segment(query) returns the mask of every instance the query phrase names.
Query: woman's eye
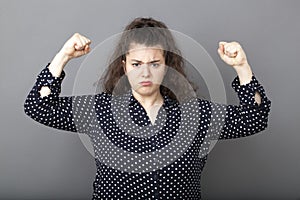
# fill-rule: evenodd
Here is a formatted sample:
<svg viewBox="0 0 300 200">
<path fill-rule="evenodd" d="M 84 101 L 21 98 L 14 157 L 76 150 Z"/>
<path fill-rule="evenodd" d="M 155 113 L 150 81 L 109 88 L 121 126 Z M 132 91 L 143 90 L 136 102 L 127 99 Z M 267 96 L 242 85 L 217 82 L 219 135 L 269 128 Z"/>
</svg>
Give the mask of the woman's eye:
<svg viewBox="0 0 300 200">
<path fill-rule="evenodd" d="M 159 64 L 157 63 L 152 63 L 152 67 L 159 67 Z"/>
<path fill-rule="evenodd" d="M 141 65 L 138 63 L 132 63 L 132 66 L 135 67 L 139 67 Z"/>
</svg>

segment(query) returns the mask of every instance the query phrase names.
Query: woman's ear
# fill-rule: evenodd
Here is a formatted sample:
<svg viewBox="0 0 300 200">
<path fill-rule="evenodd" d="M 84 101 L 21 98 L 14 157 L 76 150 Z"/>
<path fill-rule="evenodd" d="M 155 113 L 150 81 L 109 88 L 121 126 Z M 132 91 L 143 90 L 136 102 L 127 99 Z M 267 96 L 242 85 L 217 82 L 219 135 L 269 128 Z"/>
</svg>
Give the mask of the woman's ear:
<svg viewBox="0 0 300 200">
<path fill-rule="evenodd" d="M 125 75 L 127 74 L 126 69 L 126 63 L 123 59 L 122 61 L 122 65 Z"/>
</svg>

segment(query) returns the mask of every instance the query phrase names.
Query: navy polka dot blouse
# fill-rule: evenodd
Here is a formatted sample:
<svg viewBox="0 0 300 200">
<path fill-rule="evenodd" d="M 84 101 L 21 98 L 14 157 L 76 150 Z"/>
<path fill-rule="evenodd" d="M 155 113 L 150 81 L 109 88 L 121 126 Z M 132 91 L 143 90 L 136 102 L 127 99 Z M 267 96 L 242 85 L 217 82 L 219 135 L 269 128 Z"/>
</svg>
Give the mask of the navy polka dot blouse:
<svg viewBox="0 0 300 200">
<path fill-rule="evenodd" d="M 63 71 L 60 77 L 53 77 L 46 66 L 38 76 L 35 84 L 25 102 L 25 113 L 36 121 L 50 127 L 88 135 L 93 145 L 97 170 L 93 185 L 94 190 L 93 199 L 201 199 L 201 174 L 207 159 L 209 148 L 213 141 L 220 139 L 228 139 L 248 136 L 259 132 L 265 129 L 267 125 L 271 102 L 267 97 L 263 88 L 253 75 L 251 82 L 245 85 L 240 85 L 238 77 L 234 79 L 232 85 L 240 100 L 240 105 L 223 105 L 200 99 L 192 99 L 179 103 L 165 96 L 163 105 L 159 110 L 155 122 L 151 123 L 150 119 L 141 104 L 135 99 L 130 91 L 122 95 L 117 96 L 105 93 L 78 96 L 60 97 L 61 84 L 65 75 Z M 48 86 L 52 92 L 47 96 L 41 98 L 39 92 L 42 86 Z M 259 105 L 255 102 L 254 95 L 256 91 L 260 93 L 263 102 Z"/>
</svg>

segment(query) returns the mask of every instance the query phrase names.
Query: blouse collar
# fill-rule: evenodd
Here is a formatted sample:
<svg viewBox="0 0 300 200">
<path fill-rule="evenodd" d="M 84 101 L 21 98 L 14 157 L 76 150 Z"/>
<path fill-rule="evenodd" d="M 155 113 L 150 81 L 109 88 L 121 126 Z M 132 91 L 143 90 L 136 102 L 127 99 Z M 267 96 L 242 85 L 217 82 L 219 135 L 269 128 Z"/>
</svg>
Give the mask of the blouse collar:
<svg viewBox="0 0 300 200">
<path fill-rule="evenodd" d="M 125 99 L 127 99 L 129 103 L 129 105 L 133 105 L 137 103 L 138 103 L 138 101 L 133 95 L 131 90 L 129 91 L 124 95 L 126 96 Z M 168 96 L 167 95 L 163 95 L 164 102 L 163 105 L 164 106 L 168 107 L 176 103 L 176 100 L 172 99 Z"/>
</svg>

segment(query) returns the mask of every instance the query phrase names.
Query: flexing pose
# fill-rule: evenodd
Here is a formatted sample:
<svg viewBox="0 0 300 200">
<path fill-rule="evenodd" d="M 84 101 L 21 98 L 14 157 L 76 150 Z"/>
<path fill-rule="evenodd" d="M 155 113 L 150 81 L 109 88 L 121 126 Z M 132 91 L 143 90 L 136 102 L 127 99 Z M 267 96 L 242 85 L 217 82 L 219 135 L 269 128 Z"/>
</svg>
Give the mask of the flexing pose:
<svg viewBox="0 0 300 200">
<path fill-rule="evenodd" d="M 63 70 L 67 63 L 72 59 L 89 53 L 91 41 L 86 37 L 77 33 L 70 38 L 56 55 L 50 64 L 46 66 L 38 76 L 35 84 L 28 96 L 25 103 L 25 113 L 40 123 L 55 128 L 89 135 L 94 148 L 97 171 L 94 183 L 93 199 L 201 199 L 201 173 L 206 162 L 211 140 L 237 138 L 251 135 L 266 129 L 271 104 L 262 86 L 253 75 L 245 54 L 240 44 L 236 42 L 220 42 L 218 52 L 222 60 L 233 68 L 238 75 L 233 81 L 232 85 L 240 100 L 240 105 L 222 105 L 195 97 L 189 96 L 191 87 L 187 83 L 176 77 L 176 73 L 186 77 L 183 67 L 183 59 L 171 33 L 164 23 L 150 18 L 137 18 L 126 27 L 115 50 L 105 74 L 100 83 L 104 91 L 94 95 L 60 97 L 61 84 L 65 74 Z"/>
</svg>

